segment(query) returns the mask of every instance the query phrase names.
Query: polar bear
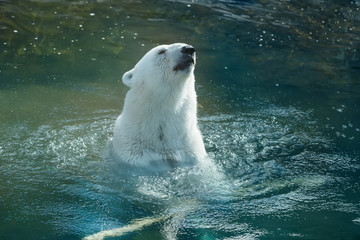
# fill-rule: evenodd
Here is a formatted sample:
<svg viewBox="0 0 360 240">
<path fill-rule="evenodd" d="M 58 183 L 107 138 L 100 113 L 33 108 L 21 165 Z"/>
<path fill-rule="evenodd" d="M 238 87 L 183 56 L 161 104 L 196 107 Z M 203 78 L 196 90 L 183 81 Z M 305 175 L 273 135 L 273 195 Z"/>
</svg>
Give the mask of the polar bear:
<svg viewBox="0 0 360 240">
<path fill-rule="evenodd" d="M 206 153 L 201 133 L 198 127 L 197 118 L 197 99 L 195 88 L 194 68 L 196 61 L 195 49 L 191 46 L 183 43 L 177 43 L 169 45 L 161 45 L 154 48 L 145 54 L 132 70 L 125 73 L 122 78 L 123 83 L 130 88 L 126 95 L 123 110 L 115 123 L 112 144 L 116 156 L 124 162 L 137 166 L 165 166 L 172 167 L 181 165 L 194 164 L 206 158 Z"/>
</svg>

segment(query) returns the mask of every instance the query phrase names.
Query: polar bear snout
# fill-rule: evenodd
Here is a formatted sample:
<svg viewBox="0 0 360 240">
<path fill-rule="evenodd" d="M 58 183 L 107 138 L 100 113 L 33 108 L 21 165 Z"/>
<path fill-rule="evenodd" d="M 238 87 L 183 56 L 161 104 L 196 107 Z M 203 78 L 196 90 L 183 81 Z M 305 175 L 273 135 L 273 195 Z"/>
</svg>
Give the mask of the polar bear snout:
<svg viewBox="0 0 360 240">
<path fill-rule="evenodd" d="M 172 69 L 175 71 L 180 71 L 188 69 L 192 66 L 195 65 L 195 50 L 191 45 L 187 45 L 183 47 L 182 46 L 181 51 L 182 55 L 178 61 L 177 65 Z"/>
<path fill-rule="evenodd" d="M 192 54 L 196 51 L 195 50 L 191 45 L 186 45 L 188 46 L 184 46 L 181 51 L 181 53 L 186 54 L 187 54 L 194 55 Z"/>
</svg>

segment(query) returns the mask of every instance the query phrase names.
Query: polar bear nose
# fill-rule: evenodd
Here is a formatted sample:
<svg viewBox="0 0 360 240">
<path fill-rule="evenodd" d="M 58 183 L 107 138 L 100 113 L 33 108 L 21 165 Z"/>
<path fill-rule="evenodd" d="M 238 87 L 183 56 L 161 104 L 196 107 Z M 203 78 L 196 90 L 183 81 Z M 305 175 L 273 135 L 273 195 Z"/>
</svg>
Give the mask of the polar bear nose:
<svg viewBox="0 0 360 240">
<path fill-rule="evenodd" d="M 195 50 L 192 46 L 188 45 L 189 46 L 185 46 L 181 49 L 181 53 L 188 54 L 192 55 L 195 51 Z"/>
</svg>

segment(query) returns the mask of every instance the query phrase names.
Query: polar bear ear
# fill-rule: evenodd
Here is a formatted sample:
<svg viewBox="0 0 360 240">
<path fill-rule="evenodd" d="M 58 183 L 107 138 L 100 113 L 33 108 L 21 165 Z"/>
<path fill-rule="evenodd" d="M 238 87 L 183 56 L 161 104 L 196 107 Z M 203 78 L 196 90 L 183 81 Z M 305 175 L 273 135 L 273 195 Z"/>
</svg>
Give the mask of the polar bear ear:
<svg viewBox="0 0 360 240">
<path fill-rule="evenodd" d="M 132 87 L 134 83 L 133 78 L 133 74 L 132 70 L 131 70 L 127 72 L 123 75 L 122 80 L 125 85 L 131 88 Z"/>
</svg>

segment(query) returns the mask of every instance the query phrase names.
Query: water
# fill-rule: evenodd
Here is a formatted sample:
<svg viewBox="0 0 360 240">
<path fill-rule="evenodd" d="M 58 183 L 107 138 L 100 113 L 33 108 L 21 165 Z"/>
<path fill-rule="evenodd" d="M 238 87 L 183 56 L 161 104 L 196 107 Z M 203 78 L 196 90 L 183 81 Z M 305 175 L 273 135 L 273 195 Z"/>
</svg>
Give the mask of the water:
<svg viewBox="0 0 360 240">
<path fill-rule="evenodd" d="M 360 122 L 360 56 L 359 1 L 111 1 L 45 1 L 0 1 L 0 239 L 79 239 L 98 232 L 128 225 L 135 219 L 161 219 L 146 227 L 125 235 L 120 239 L 360 239 Z M 195 70 L 199 107 L 199 122 L 207 150 L 216 166 L 206 168 L 182 168 L 163 173 L 148 173 L 122 167 L 108 155 L 107 148 L 115 119 L 120 113 L 127 89 L 120 80 L 123 73 L 133 67 L 140 57 L 157 44 L 186 41 L 197 49 L 198 62 Z"/>
</svg>

